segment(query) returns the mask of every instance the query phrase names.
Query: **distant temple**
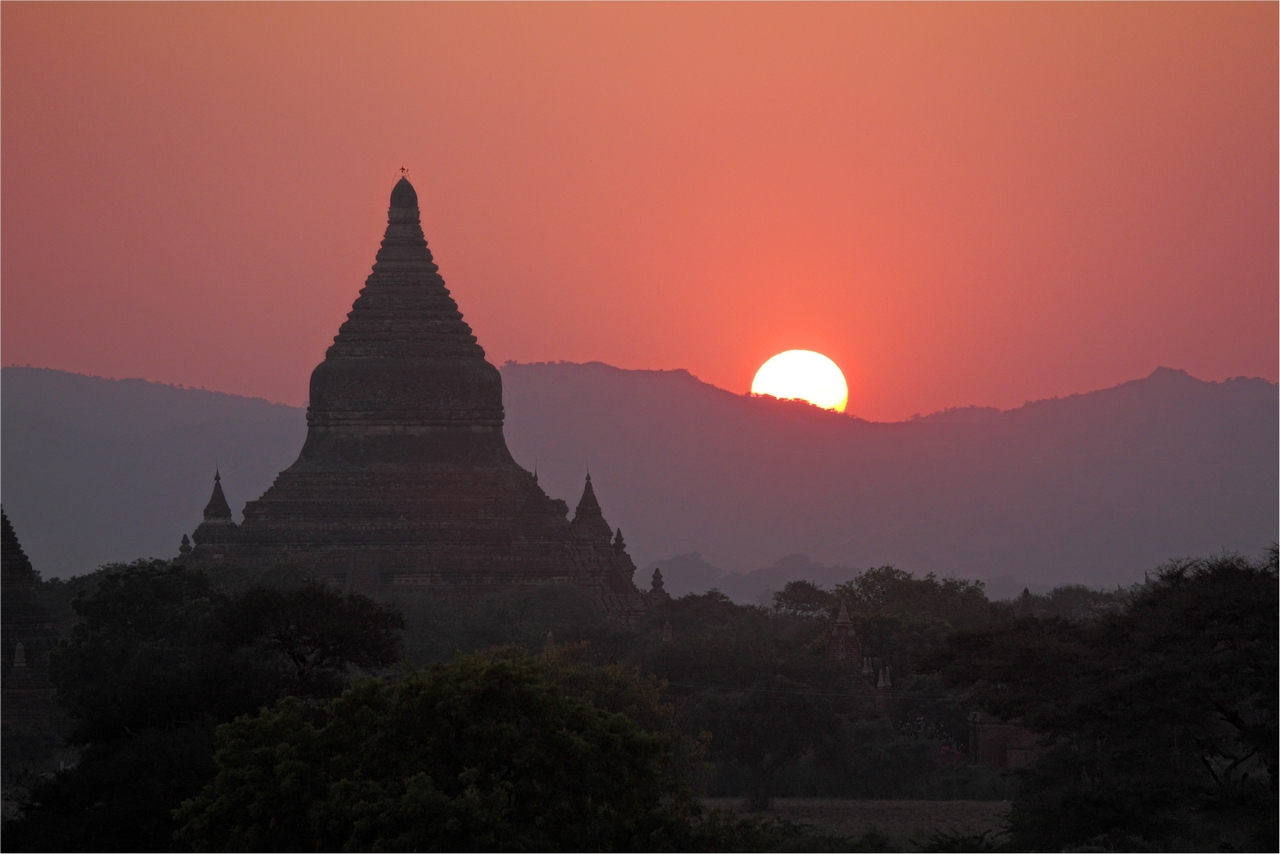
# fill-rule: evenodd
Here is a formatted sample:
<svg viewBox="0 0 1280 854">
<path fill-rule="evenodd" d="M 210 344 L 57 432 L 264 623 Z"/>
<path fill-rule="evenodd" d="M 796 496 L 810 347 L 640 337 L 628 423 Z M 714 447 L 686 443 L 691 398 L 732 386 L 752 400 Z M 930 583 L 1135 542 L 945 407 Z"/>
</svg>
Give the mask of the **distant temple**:
<svg viewBox="0 0 1280 854">
<path fill-rule="evenodd" d="M 404 177 L 391 192 L 388 226 L 370 276 L 311 381 L 307 438 L 298 458 L 260 498 L 245 505 L 243 523 L 236 526 L 217 475 L 203 521 L 181 548 L 179 560 L 197 563 L 227 561 L 252 567 L 286 562 L 306 565 L 345 586 L 366 590 L 394 587 L 424 588 L 444 597 L 508 586 L 570 584 L 586 588 L 606 612 L 629 620 L 650 609 L 649 597 L 633 584 L 634 566 L 621 536 L 604 518 L 589 476 L 571 522 L 566 502 L 546 496 L 533 475 L 515 463 L 504 441 L 501 377 L 478 344 L 437 270 L 421 229 L 416 191 Z"/>
<path fill-rule="evenodd" d="M 0 713 L 6 723 L 33 723 L 45 720 L 56 713 L 55 690 L 49 675 L 49 654 L 59 638 L 54 618 L 35 596 L 39 577 L 22 548 L 7 516 L 0 509 L 0 587 L 3 591 L 2 607 L 2 676 L 0 680 Z"/>
<path fill-rule="evenodd" d="M 829 660 L 842 662 L 847 661 L 857 662 L 862 661 L 861 646 L 856 633 L 853 629 L 846 605 L 842 599 L 834 627 L 827 643 L 827 656 Z"/>
</svg>

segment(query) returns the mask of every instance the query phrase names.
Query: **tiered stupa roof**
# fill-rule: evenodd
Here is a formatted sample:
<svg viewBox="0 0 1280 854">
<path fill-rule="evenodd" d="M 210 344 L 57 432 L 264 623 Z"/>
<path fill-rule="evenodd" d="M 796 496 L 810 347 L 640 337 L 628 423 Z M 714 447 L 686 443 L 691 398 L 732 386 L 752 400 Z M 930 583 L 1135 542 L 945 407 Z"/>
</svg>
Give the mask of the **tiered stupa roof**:
<svg viewBox="0 0 1280 854">
<path fill-rule="evenodd" d="M 7 515 L 0 507 L 0 587 L 3 593 L 0 603 L 0 690 L 5 721 L 46 719 L 54 710 L 54 688 L 48 677 L 49 653 L 58 640 L 56 623 L 51 613 L 37 598 L 37 589 L 40 579 L 20 543 Z"/>
<path fill-rule="evenodd" d="M 489 441 L 432 442 L 433 451 L 479 453 L 481 459 L 507 455 L 500 434 L 503 418 L 501 378 L 484 354 L 438 272 L 421 227 L 416 191 L 405 177 L 400 179 L 392 191 L 385 234 L 370 276 L 311 381 L 308 417 L 309 434 L 303 460 L 343 454 L 351 439 L 374 439 L 384 454 L 404 450 L 404 442 L 378 440 L 443 430 L 475 432 Z M 416 451 L 424 449 L 420 443 L 411 443 Z"/>
<path fill-rule="evenodd" d="M 221 558 L 251 565 L 293 561 L 360 588 L 398 585 L 428 588 L 443 595 L 507 584 L 572 583 L 590 588 L 609 611 L 633 616 L 648 605 L 630 579 L 635 568 L 620 542 L 616 549 L 589 480 L 572 525 L 564 502 L 547 497 L 534 476 L 513 461 L 503 437 L 502 385 L 499 371 L 489 363 L 441 278 L 422 231 L 416 191 L 405 177 L 392 189 L 386 230 L 371 273 L 311 381 L 307 439 L 296 462 L 281 473 L 263 496 L 247 505 L 232 548 L 205 547 L 198 535 L 190 559 L 197 562 Z"/>
</svg>

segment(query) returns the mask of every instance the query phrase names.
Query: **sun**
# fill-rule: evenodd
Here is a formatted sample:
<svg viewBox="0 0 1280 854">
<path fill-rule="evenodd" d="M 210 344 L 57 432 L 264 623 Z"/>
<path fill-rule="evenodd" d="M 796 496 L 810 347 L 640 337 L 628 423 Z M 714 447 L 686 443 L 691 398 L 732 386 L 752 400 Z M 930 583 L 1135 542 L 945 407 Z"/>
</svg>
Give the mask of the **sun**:
<svg viewBox="0 0 1280 854">
<path fill-rule="evenodd" d="M 831 359 L 819 353 L 805 350 L 789 350 L 774 356 L 765 362 L 757 372 L 751 386 L 751 393 L 786 399 L 802 399 L 824 409 L 844 412 L 848 401 L 848 387 L 842 371 Z"/>
</svg>

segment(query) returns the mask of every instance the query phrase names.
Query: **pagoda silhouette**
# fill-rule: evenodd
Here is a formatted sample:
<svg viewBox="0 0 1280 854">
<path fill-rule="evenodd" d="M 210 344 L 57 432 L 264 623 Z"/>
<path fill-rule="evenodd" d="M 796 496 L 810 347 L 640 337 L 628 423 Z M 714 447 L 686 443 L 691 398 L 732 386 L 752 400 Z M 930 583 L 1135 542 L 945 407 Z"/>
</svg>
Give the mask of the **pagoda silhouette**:
<svg viewBox="0 0 1280 854">
<path fill-rule="evenodd" d="M 417 193 L 403 176 L 392 189 L 387 228 L 371 273 L 333 343 L 311 376 L 306 440 L 298 458 L 259 499 L 246 503 L 241 524 L 235 524 L 216 472 L 212 496 L 190 541 L 184 534 L 179 560 L 193 565 L 226 562 L 243 566 L 302 565 L 349 589 L 419 588 L 450 598 L 512 586 L 567 584 L 587 588 L 604 611 L 630 621 L 649 608 L 649 599 L 633 583 L 634 566 L 621 536 L 605 520 L 589 476 L 571 522 L 565 501 L 549 498 L 532 474 L 516 464 L 505 443 L 501 376 L 485 355 L 441 278 L 421 228 Z"/>
</svg>

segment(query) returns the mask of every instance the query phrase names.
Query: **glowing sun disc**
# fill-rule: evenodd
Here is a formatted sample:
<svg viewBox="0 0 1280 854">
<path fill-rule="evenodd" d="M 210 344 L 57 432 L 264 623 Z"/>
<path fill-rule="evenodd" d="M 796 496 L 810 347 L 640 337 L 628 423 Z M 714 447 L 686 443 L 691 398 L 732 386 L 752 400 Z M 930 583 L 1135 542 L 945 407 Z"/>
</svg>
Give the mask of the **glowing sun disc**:
<svg viewBox="0 0 1280 854">
<path fill-rule="evenodd" d="M 765 362 L 757 372 L 751 386 L 751 394 L 767 395 L 783 399 L 802 399 L 822 408 L 843 412 L 848 402 L 848 387 L 842 371 L 830 358 L 816 352 L 804 350 L 789 350 L 774 356 Z"/>
</svg>

